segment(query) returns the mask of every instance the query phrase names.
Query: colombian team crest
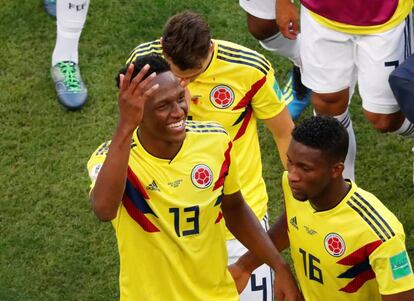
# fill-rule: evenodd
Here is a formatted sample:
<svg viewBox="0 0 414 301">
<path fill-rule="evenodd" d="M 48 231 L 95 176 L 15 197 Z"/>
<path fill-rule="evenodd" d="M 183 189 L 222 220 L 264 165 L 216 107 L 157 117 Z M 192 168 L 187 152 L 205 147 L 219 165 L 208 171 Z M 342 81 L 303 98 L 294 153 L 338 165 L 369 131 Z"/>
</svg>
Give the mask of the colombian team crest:
<svg viewBox="0 0 414 301">
<path fill-rule="evenodd" d="M 211 90 L 210 96 L 210 100 L 212 104 L 216 107 L 220 109 L 224 109 L 229 107 L 233 104 L 234 100 L 234 93 L 230 87 L 225 85 L 219 85 L 217 86 Z"/>
<path fill-rule="evenodd" d="M 339 234 L 333 233 L 329 233 L 325 238 L 324 245 L 325 243 L 325 248 L 329 254 L 335 257 L 338 257 L 344 254 L 346 248 L 345 243 L 341 236 Z"/>
<path fill-rule="evenodd" d="M 193 169 L 191 173 L 191 179 L 193 184 L 198 188 L 203 189 L 207 188 L 212 184 L 213 180 L 213 174 L 211 170 L 207 165 L 203 164 L 197 164 Z"/>
</svg>

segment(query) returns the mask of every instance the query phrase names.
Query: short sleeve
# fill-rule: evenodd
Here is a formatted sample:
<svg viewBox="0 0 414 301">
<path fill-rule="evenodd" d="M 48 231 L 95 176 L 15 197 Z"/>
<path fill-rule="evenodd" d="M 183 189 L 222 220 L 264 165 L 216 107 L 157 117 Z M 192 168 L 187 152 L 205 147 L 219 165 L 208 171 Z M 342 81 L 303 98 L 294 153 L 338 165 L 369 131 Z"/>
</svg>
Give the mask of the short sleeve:
<svg viewBox="0 0 414 301">
<path fill-rule="evenodd" d="M 262 119 L 267 119 L 275 117 L 278 114 L 286 107 L 286 104 L 282 93 L 276 80 L 275 80 L 273 68 L 270 68 L 266 75 L 260 73 L 260 79 L 259 76 L 255 84 L 257 84 L 259 88 L 258 89 L 252 100 L 252 104 L 253 110 L 257 118 Z"/>
<path fill-rule="evenodd" d="M 394 294 L 410 290 L 414 288 L 414 278 L 410 260 L 405 245 L 405 235 L 402 233 L 396 233 L 396 235 L 383 243 L 373 252 L 369 258 L 370 263 L 375 273 L 379 289 L 381 295 L 387 295 Z"/>
<path fill-rule="evenodd" d="M 99 146 L 91 156 L 87 164 L 88 173 L 91 181 L 90 189 L 91 191 L 94 186 L 95 182 L 101 168 L 106 158 L 109 149 L 110 141 L 108 141 Z"/>
</svg>

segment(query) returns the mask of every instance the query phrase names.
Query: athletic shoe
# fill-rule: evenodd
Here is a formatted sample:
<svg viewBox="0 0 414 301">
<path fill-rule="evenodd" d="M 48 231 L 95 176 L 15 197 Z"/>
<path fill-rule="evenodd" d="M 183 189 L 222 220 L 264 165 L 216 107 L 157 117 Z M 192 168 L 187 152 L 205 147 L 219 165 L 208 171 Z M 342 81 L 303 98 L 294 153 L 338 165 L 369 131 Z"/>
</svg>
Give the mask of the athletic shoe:
<svg viewBox="0 0 414 301">
<path fill-rule="evenodd" d="M 87 94 L 87 90 L 82 80 L 80 73 L 79 68 L 77 64 L 71 61 L 64 61 L 56 64 L 55 66 L 51 67 L 51 75 L 54 82 L 59 102 L 69 110 L 78 110 L 86 103 L 88 95 Z"/>
<path fill-rule="evenodd" d="M 55 17 L 56 17 L 56 0 L 44 0 L 44 7 L 46 11 L 50 16 Z"/>
<path fill-rule="evenodd" d="M 288 75 L 288 79 L 286 84 L 282 91 L 286 100 L 288 109 L 293 120 L 297 120 L 309 104 L 310 103 L 312 91 L 303 85 L 301 81 L 301 76 L 299 67 L 294 66 L 292 70 Z"/>
</svg>

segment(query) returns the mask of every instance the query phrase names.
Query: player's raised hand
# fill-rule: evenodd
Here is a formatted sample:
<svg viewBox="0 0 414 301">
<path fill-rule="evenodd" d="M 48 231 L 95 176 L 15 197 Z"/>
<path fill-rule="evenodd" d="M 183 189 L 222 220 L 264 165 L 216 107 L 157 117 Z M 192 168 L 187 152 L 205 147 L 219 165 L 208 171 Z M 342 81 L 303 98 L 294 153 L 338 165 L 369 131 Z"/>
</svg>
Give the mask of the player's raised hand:
<svg viewBox="0 0 414 301">
<path fill-rule="evenodd" d="M 120 88 L 118 100 L 118 103 L 120 111 L 120 126 L 124 127 L 127 130 L 134 131 L 141 123 L 143 118 L 144 106 L 147 99 L 158 89 L 159 85 L 152 83 L 157 74 L 153 73 L 143 80 L 143 78 L 150 68 L 149 65 L 145 65 L 135 77 L 131 80 L 134 69 L 134 65 L 130 64 L 125 75 L 121 74 L 120 77 Z"/>
<path fill-rule="evenodd" d="M 275 301 L 305 301 L 299 289 L 288 265 L 287 264 L 283 267 L 280 267 L 275 273 L 274 287 L 275 297 Z"/>
<path fill-rule="evenodd" d="M 276 21 L 280 31 L 283 35 L 285 37 L 292 40 L 296 39 L 299 32 L 299 17 L 298 10 L 294 4 L 289 0 L 277 0 L 276 3 Z"/>
</svg>

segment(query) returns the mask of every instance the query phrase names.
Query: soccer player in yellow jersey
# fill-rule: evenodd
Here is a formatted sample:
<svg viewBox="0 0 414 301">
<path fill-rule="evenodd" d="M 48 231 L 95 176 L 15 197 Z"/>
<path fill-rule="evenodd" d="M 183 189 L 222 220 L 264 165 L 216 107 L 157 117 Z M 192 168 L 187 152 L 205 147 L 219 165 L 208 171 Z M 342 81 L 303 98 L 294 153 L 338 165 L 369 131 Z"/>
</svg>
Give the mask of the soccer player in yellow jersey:
<svg viewBox="0 0 414 301">
<path fill-rule="evenodd" d="M 147 56 L 140 59 L 121 71 L 119 103 L 120 114 L 119 121 L 111 142 L 105 143 L 94 152 L 87 165 L 92 181 L 90 196 L 93 210 L 97 217 L 104 221 L 111 221 L 116 233 L 120 258 L 120 300 L 125 301 L 147 300 L 152 301 L 179 300 L 192 301 L 225 301 L 239 300 L 235 284 L 228 271 L 224 232 L 224 221 L 233 234 L 249 248 L 276 270 L 278 300 L 303 300 L 288 266 L 283 260 L 241 195 L 233 145 L 226 131 L 218 123 L 186 121 L 187 109 L 183 88 L 177 79 L 169 70 L 168 64 L 159 56 Z"/>
<path fill-rule="evenodd" d="M 357 81 L 365 118 L 380 132 L 389 132 L 414 139 L 414 124 L 405 118 L 388 84 L 388 78 L 391 72 L 412 53 L 413 35 L 411 12 L 413 5 L 413 0 L 372 0 L 368 1 L 358 0 L 301 0 L 300 22 L 301 26 L 300 41 L 300 58 L 303 84 L 313 91 L 312 101 L 316 114 L 335 116 L 347 129 L 350 139 L 344 174 L 353 180 L 356 149 L 356 142 L 348 107 L 350 97 Z M 278 0 L 278 23 L 285 38 L 291 36 L 291 31 L 298 29 L 299 18 L 296 7 L 290 0 Z"/>
<path fill-rule="evenodd" d="M 279 251 L 289 247 L 298 280 L 306 301 L 334 300 L 339 301 L 414 301 L 414 276 L 405 245 L 405 236 L 403 227 L 396 217 L 372 194 L 358 187 L 354 182 L 343 178 L 344 162 L 348 145 L 348 135 L 346 129 L 334 118 L 325 116 L 308 118 L 293 130 L 291 143 L 288 150 L 288 166 L 283 178 L 283 188 L 285 200 L 285 212 L 270 229 L 269 234 Z M 258 263 L 251 254 L 245 254 L 232 269 L 233 275 L 238 281 L 238 286 L 242 287 L 248 278 L 250 272 Z"/>
<path fill-rule="evenodd" d="M 266 226 L 267 220 L 267 206 L 268 198 L 262 174 L 261 156 L 257 131 L 257 118 L 262 119 L 273 135 L 278 148 L 281 160 L 285 166 L 287 146 L 290 140 L 290 133 L 293 128 L 293 123 L 280 93 L 276 94 L 273 88 L 276 83 L 272 66 L 264 56 L 248 48 L 229 42 L 211 38 L 209 26 L 201 16 L 191 12 L 182 12 L 170 18 L 164 28 L 164 32 L 161 39 L 139 45 L 130 54 L 128 63 L 143 55 L 152 53 L 163 54 L 171 66 L 171 70 L 178 78 L 187 83 L 191 96 L 188 119 L 200 121 L 216 121 L 222 124 L 232 139 L 235 154 L 239 162 L 239 171 L 242 193 L 246 201 L 260 221 Z M 266 266 L 262 266 L 252 274 L 252 280 L 241 295 L 241 299 L 247 301 L 273 301 L 271 284 L 273 284 L 271 270 Z M 227 231 L 229 263 L 233 262 L 245 252 L 245 248 Z"/>
</svg>

